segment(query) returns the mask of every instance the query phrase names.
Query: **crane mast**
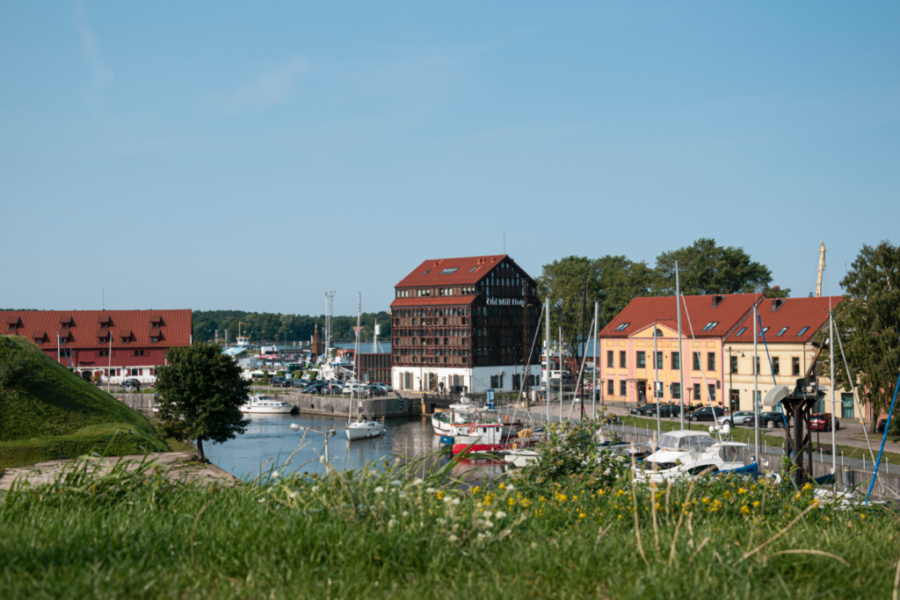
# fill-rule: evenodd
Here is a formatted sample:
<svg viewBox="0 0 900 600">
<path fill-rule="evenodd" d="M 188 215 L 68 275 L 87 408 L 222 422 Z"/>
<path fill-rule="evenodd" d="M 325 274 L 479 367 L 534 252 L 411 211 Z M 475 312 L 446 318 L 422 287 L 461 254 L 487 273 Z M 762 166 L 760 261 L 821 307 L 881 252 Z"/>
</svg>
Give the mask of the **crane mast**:
<svg viewBox="0 0 900 600">
<path fill-rule="evenodd" d="M 825 256 L 826 250 L 824 242 L 820 242 L 819 259 L 817 279 L 816 292 L 816 297 L 821 297 L 821 293 L 823 272 L 825 268 Z"/>
</svg>

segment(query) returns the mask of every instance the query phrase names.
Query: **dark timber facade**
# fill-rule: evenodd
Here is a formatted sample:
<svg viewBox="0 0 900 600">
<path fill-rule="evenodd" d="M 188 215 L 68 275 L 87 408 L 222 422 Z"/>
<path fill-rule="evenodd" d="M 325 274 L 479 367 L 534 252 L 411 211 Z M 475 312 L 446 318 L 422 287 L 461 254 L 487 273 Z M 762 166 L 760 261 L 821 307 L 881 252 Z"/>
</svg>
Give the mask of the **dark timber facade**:
<svg viewBox="0 0 900 600">
<path fill-rule="evenodd" d="M 526 367 L 532 339 L 539 326 L 540 305 L 534 280 L 506 255 L 426 260 L 398 284 L 392 308 L 393 385 L 397 390 L 438 391 L 462 388 L 476 393 L 487 389 L 516 390 L 521 388 L 522 376 L 540 374 L 538 360 L 534 357 Z"/>
</svg>

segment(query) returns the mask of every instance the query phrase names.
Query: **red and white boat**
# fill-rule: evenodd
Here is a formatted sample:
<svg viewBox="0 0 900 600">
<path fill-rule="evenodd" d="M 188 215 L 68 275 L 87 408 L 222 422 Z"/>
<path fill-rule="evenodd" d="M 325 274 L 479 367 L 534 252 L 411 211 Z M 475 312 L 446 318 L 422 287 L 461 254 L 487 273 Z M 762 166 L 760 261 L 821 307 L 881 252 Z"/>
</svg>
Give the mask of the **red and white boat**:
<svg viewBox="0 0 900 600">
<path fill-rule="evenodd" d="M 536 438 L 526 435 L 522 437 L 522 424 L 518 422 L 514 423 L 496 423 L 472 423 L 468 425 L 467 433 L 458 433 L 455 437 L 451 450 L 453 454 L 476 452 L 491 452 L 527 446 L 534 442 Z"/>
</svg>

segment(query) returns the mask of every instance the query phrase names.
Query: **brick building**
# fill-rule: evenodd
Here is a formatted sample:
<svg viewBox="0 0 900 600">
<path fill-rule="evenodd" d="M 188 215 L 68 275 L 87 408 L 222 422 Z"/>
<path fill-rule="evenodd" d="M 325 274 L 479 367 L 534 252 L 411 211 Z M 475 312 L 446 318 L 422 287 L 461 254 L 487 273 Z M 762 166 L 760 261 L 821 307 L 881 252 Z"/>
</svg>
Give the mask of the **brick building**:
<svg viewBox="0 0 900 600">
<path fill-rule="evenodd" d="M 538 328 L 541 309 L 534 280 L 506 254 L 448 259 L 426 260 L 395 286 L 395 298 L 392 304 L 392 385 L 397 390 L 430 391 L 464 390 L 479 393 L 488 389 L 512 391 L 521 389 L 524 375 L 535 385 L 540 379 L 540 365 L 537 356 L 528 361 L 532 340 Z"/>
<path fill-rule="evenodd" d="M 86 378 L 100 375 L 103 381 L 120 382 L 128 378 L 137 379 L 143 383 L 155 382 L 156 367 L 165 364 L 165 352 L 172 346 L 190 346 L 192 339 L 192 310 L 179 310 L 44 311 L 0 311 L 0 325 L 5 335 L 20 335 L 29 339 L 48 355 Z"/>
</svg>

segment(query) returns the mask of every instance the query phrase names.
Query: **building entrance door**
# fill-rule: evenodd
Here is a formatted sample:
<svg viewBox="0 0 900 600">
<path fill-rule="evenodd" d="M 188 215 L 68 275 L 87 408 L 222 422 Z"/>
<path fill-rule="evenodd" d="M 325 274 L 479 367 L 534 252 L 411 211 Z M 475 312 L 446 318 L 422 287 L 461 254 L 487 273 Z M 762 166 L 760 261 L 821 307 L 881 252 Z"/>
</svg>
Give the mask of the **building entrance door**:
<svg viewBox="0 0 900 600">
<path fill-rule="evenodd" d="M 729 389 L 729 394 L 730 410 L 732 414 L 740 409 L 739 405 L 740 403 L 739 390 Z"/>
<path fill-rule="evenodd" d="M 647 401 L 647 380 L 638 380 L 636 383 L 638 399 L 638 404 L 645 404 Z"/>
</svg>

